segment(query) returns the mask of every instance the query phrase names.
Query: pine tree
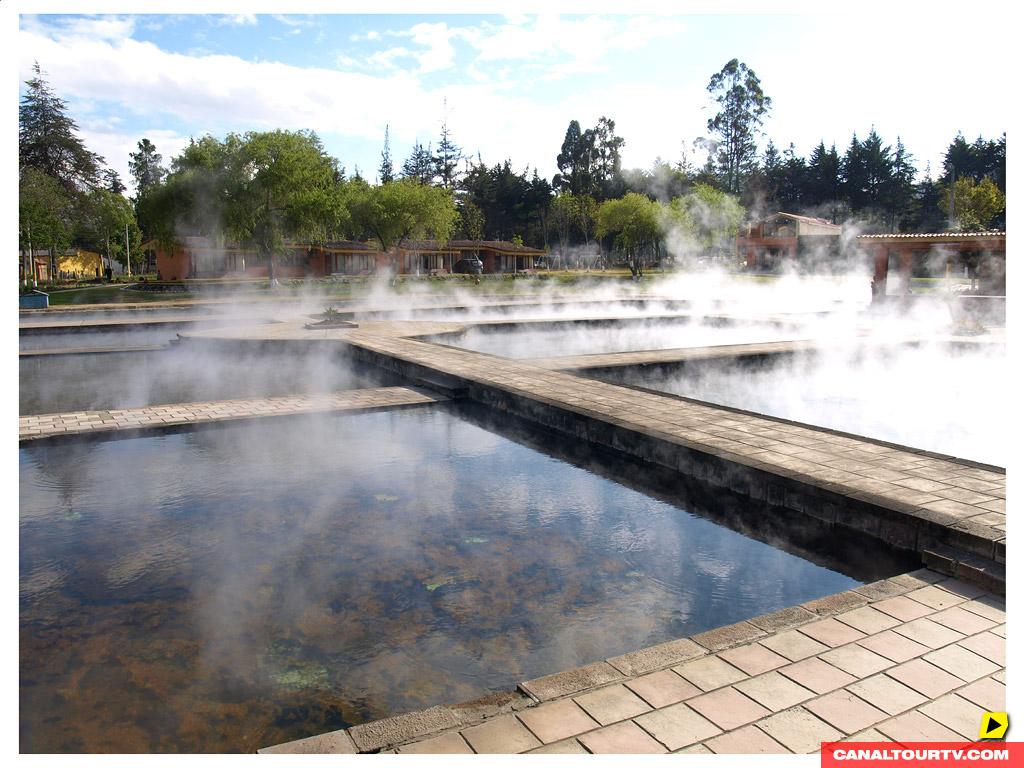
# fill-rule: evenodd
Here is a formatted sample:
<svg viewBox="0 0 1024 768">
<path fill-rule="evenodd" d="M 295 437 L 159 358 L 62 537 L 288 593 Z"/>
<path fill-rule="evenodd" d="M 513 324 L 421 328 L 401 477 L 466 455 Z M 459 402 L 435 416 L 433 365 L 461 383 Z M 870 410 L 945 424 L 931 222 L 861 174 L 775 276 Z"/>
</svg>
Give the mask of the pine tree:
<svg viewBox="0 0 1024 768">
<path fill-rule="evenodd" d="M 438 149 L 433 158 L 435 176 L 439 179 L 440 185 L 446 189 L 453 189 L 456 185 L 458 173 L 458 163 L 462 159 L 461 148 L 453 142 L 446 120 L 442 123 L 441 134 Z"/>
<path fill-rule="evenodd" d="M 434 178 L 435 168 L 430 146 L 424 147 L 417 141 L 414 145 L 411 155 L 403 164 L 401 173 L 402 177 L 415 179 L 424 184 L 431 184 Z"/>
<path fill-rule="evenodd" d="M 394 169 L 390 150 L 389 135 L 389 125 L 386 125 L 383 149 L 381 155 L 381 164 L 379 170 L 379 180 L 380 184 L 386 184 L 394 181 Z"/>
<path fill-rule="evenodd" d="M 53 93 L 43 76 L 40 66 L 37 62 L 33 67 L 34 77 L 26 82 L 27 89 L 21 99 L 19 107 L 19 162 L 22 167 L 32 167 L 58 180 L 69 194 L 74 195 L 99 186 L 102 158 L 87 149 L 77 134 L 77 124 L 66 114 L 66 103 Z"/>
</svg>

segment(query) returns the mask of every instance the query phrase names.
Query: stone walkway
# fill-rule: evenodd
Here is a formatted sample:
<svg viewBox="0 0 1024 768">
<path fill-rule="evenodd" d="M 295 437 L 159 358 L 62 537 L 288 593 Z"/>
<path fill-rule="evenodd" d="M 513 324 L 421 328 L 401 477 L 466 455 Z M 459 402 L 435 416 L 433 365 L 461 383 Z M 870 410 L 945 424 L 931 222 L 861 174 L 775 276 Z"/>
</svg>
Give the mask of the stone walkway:
<svg viewBox="0 0 1024 768">
<path fill-rule="evenodd" d="M 427 753 L 811 753 L 824 741 L 976 741 L 984 711 L 1005 711 L 1005 605 L 1002 599 L 964 582 L 923 569 L 676 641 L 520 684 L 516 693 L 453 707 L 437 707 L 261 750 L 266 753 L 370 752 Z"/>
<path fill-rule="evenodd" d="M 19 417 L 19 441 L 23 442 L 43 439 L 55 439 L 99 433 L 122 432 L 133 435 L 141 431 L 156 430 L 178 426 L 323 412 L 365 411 L 442 402 L 448 398 L 413 387 L 388 387 L 345 391 L 339 393 L 241 399 L 161 405 L 138 408 L 23 416 Z"/>
</svg>

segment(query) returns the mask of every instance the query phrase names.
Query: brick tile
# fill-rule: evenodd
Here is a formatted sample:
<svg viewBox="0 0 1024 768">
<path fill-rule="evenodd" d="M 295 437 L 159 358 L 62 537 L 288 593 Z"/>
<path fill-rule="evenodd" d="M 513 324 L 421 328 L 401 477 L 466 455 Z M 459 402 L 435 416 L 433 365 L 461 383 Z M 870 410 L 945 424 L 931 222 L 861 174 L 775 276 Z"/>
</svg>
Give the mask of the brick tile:
<svg viewBox="0 0 1024 768">
<path fill-rule="evenodd" d="M 928 741 L 959 742 L 963 739 L 955 732 L 915 710 L 876 725 L 877 730 L 897 742 L 917 742 Z"/>
<path fill-rule="evenodd" d="M 634 720 L 638 725 L 669 749 L 673 751 L 722 733 L 720 729 L 683 703 L 680 703 L 639 716 Z"/>
<path fill-rule="evenodd" d="M 817 658 L 809 658 L 778 670 L 782 674 L 804 687 L 820 694 L 826 693 L 856 681 L 855 677 Z"/>
<path fill-rule="evenodd" d="M 822 660 L 858 678 L 864 678 L 892 666 L 894 662 L 857 644 L 850 644 L 832 650 L 821 655 Z"/>
<path fill-rule="evenodd" d="M 817 654 L 828 649 L 829 647 L 795 630 L 791 630 L 759 640 L 760 644 L 765 646 L 774 652 L 792 661 L 797 661 Z"/>
<path fill-rule="evenodd" d="M 996 626 L 991 629 L 991 632 L 999 637 L 1005 638 L 1005 624 L 1001 624 Z"/>
<path fill-rule="evenodd" d="M 672 669 L 678 673 L 687 680 L 702 690 L 707 691 L 744 679 L 747 675 L 716 656 L 710 656 L 687 662 Z"/>
<path fill-rule="evenodd" d="M 743 693 L 774 712 L 780 711 L 813 697 L 813 692 L 774 671 L 763 675 L 739 682 L 734 686 Z"/>
<path fill-rule="evenodd" d="M 595 754 L 646 754 L 665 753 L 667 749 L 632 721 L 625 721 L 590 732 L 579 737 L 579 741 L 591 752 Z"/>
<path fill-rule="evenodd" d="M 997 672 L 992 674 L 992 678 L 999 682 L 1005 684 L 1006 680 L 1005 679 L 1006 675 L 1005 674 L 1005 669 L 1002 669 Z"/>
<path fill-rule="evenodd" d="M 763 731 L 754 726 L 747 726 L 736 731 L 719 736 L 707 741 L 706 746 L 713 752 L 717 754 L 790 754 L 790 751 L 770 737 Z"/>
<path fill-rule="evenodd" d="M 915 600 L 936 610 L 947 608 L 962 602 L 966 599 L 949 591 L 942 589 L 935 585 L 931 585 L 905 594 L 907 598 Z"/>
<path fill-rule="evenodd" d="M 939 650 L 926 654 L 923 658 L 941 669 L 954 675 L 967 682 L 972 682 L 1000 669 L 1000 665 L 995 663 L 980 655 L 957 644 L 945 647 Z"/>
<path fill-rule="evenodd" d="M 846 611 L 863 605 L 867 602 L 867 598 L 853 591 L 848 591 L 831 595 L 804 603 L 802 607 L 819 615 L 824 616 L 834 615 L 842 611 Z"/>
<path fill-rule="evenodd" d="M 958 695 L 974 703 L 987 711 L 994 712 L 1006 711 L 1006 686 L 991 677 L 985 677 L 957 691 Z"/>
<path fill-rule="evenodd" d="M 940 582 L 936 582 L 936 586 L 966 599 L 974 599 L 983 596 L 987 594 L 985 590 L 975 585 L 956 578 L 948 578 Z"/>
<path fill-rule="evenodd" d="M 899 665 L 887 671 L 886 674 L 929 698 L 934 698 L 962 685 L 963 681 L 956 677 L 921 659 L 917 658 Z"/>
<path fill-rule="evenodd" d="M 1006 662 L 1005 653 L 1005 638 L 993 632 L 985 632 L 962 640 L 958 644 L 1001 666 L 1005 666 Z"/>
<path fill-rule="evenodd" d="M 930 648 L 935 649 L 951 643 L 963 638 L 962 634 L 934 622 L 926 618 L 921 618 L 896 627 L 893 631 Z"/>
<path fill-rule="evenodd" d="M 625 684 L 654 708 L 659 708 L 682 701 L 700 693 L 702 691 L 691 683 L 685 680 L 672 670 L 664 670 L 642 676 Z"/>
<path fill-rule="evenodd" d="M 742 646 L 719 653 L 721 658 L 750 675 L 756 675 L 779 667 L 787 663 L 787 659 L 756 643 Z"/>
<path fill-rule="evenodd" d="M 840 690 L 809 702 L 804 705 L 811 712 L 848 735 L 852 734 L 871 726 L 885 719 L 887 714 L 845 690 Z"/>
<path fill-rule="evenodd" d="M 872 607 L 902 621 L 908 621 L 925 616 L 933 612 L 931 608 L 917 601 L 911 600 L 905 596 L 901 595 L 871 604 Z"/>
<path fill-rule="evenodd" d="M 892 740 L 874 728 L 868 729 L 842 740 L 845 742 L 888 742 Z"/>
<path fill-rule="evenodd" d="M 501 754 L 512 754 L 526 751 L 541 746 L 541 742 L 536 738 L 512 715 L 504 715 L 463 730 L 462 734 L 476 753 Z"/>
<path fill-rule="evenodd" d="M 860 640 L 857 644 L 896 662 L 902 662 L 924 654 L 930 650 L 927 646 L 920 644 L 892 631 L 887 631 Z"/>
<path fill-rule="evenodd" d="M 929 619 L 949 628 L 966 635 L 973 635 L 995 626 L 995 622 L 959 607 L 955 606 L 931 615 Z"/>
<path fill-rule="evenodd" d="M 451 732 L 403 746 L 395 750 L 400 754 L 473 754 L 473 751 L 458 732 Z"/>
<path fill-rule="evenodd" d="M 1005 602 L 990 596 L 984 596 L 958 605 L 965 610 L 972 612 L 984 617 L 1001 623 L 1005 622 Z"/>
<path fill-rule="evenodd" d="M 599 725 L 569 698 L 557 701 L 544 703 L 536 707 L 519 711 L 518 717 L 540 741 L 546 744 L 567 739 L 580 733 L 596 728 Z"/>
<path fill-rule="evenodd" d="M 835 619 L 869 635 L 883 631 L 899 624 L 899 620 L 869 606 L 865 606 L 854 610 L 835 616 Z"/>
<path fill-rule="evenodd" d="M 590 754 L 576 739 L 568 739 L 568 740 L 552 743 L 530 751 L 528 754 Z"/>
<path fill-rule="evenodd" d="M 694 635 L 690 638 L 695 642 L 712 651 L 717 651 L 763 636 L 766 632 L 747 622 L 738 622 L 738 623 L 721 627 Z"/>
<path fill-rule="evenodd" d="M 920 712 L 926 715 L 946 727 L 971 740 L 978 740 L 980 727 L 985 710 L 973 703 L 955 694 L 951 693 L 941 697 L 918 708 Z"/>
<path fill-rule="evenodd" d="M 827 619 L 802 626 L 796 630 L 830 647 L 834 647 L 855 641 L 865 636 L 863 633 L 832 618 Z"/>
<path fill-rule="evenodd" d="M 793 752 L 803 754 L 819 751 L 822 742 L 838 741 L 844 734 L 801 707 L 796 707 L 777 714 L 758 722 L 757 726 Z"/>
<path fill-rule="evenodd" d="M 577 704 L 602 725 L 605 725 L 627 719 L 651 710 L 650 706 L 622 684 L 601 689 L 581 695 L 574 698 Z"/>
<path fill-rule="evenodd" d="M 712 751 L 702 744 L 696 744 L 678 751 L 675 754 L 714 754 Z"/>
<path fill-rule="evenodd" d="M 869 703 L 890 715 L 895 715 L 915 707 L 928 700 L 925 696 L 886 675 L 876 675 L 847 686 L 847 690 L 855 694 Z"/>
<path fill-rule="evenodd" d="M 769 714 L 769 710 L 763 707 L 730 686 L 688 700 L 687 704 L 716 725 L 725 730 L 731 730 L 759 719 Z"/>
</svg>

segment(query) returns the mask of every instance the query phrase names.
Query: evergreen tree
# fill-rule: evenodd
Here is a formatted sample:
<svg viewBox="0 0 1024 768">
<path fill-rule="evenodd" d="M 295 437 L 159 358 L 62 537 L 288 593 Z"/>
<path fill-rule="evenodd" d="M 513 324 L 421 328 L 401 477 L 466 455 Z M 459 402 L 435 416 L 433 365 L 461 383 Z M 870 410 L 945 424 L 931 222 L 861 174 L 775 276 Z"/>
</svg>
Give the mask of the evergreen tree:
<svg viewBox="0 0 1024 768">
<path fill-rule="evenodd" d="M 577 195 L 591 194 L 593 190 L 593 169 L 595 134 L 593 130 L 582 130 L 577 120 L 572 120 L 567 129 L 560 152 L 555 160 L 560 172 L 553 178 L 552 187 Z"/>
<path fill-rule="evenodd" d="M 615 121 L 602 116 L 594 129 L 593 172 L 595 191 L 602 200 L 622 195 L 624 190 L 621 174 L 621 151 L 626 141 L 615 134 Z"/>
<path fill-rule="evenodd" d="M 59 181 L 68 193 L 74 195 L 99 186 L 102 158 L 87 149 L 77 134 L 77 124 L 67 115 L 65 102 L 53 93 L 45 79 L 38 63 L 33 67 L 34 77 L 26 82 L 27 89 L 21 99 L 19 107 L 19 166 L 36 168 Z"/>
<path fill-rule="evenodd" d="M 424 184 L 433 184 L 435 173 L 435 166 L 430 146 L 424 147 L 417 141 L 414 145 L 411 155 L 403 164 L 401 174 L 403 178 L 414 179 Z"/>
<path fill-rule="evenodd" d="M 833 223 L 837 223 L 837 214 L 843 191 L 842 174 L 842 163 L 834 144 L 828 150 L 821 141 L 811 154 L 808 166 L 806 195 L 807 205 L 814 207 L 824 207 L 828 210 L 829 218 Z"/>
<path fill-rule="evenodd" d="M 763 203 L 768 209 L 766 213 L 781 207 L 780 192 L 784 183 L 784 169 L 782 159 L 773 141 L 769 140 L 764 152 L 760 170 L 759 188 L 763 196 Z"/>
<path fill-rule="evenodd" d="M 162 156 L 157 152 L 156 148 L 148 138 L 143 138 L 138 144 L 138 151 L 130 154 L 129 169 L 135 184 L 136 200 L 140 199 L 147 189 L 161 183 L 168 172 L 162 167 Z"/>
<path fill-rule="evenodd" d="M 379 170 L 379 179 L 381 184 L 387 184 L 394 180 L 394 169 L 390 150 L 389 135 L 389 125 L 386 124 L 384 142 L 384 146 L 381 155 L 381 164 Z"/>
<path fill-rule="evenodd" d="M 917 172 L 913 164 L 913 159 L 898 136 L 897 141 L 892 157 L 890 176 L 886 184 L 884 195 L 885 207 L 887 211 L 890 226 L 895 232 L 906 226 L 912 221 L 915 196 L 914 181 Z"/>
<path fill-rule="evenodd" d="M 102 171 L 101 176 L 103 188 L 117 195 L 123 195 L 126 189 L 117 172 L 112 169 L 107 168 Z"/>
<path fill-rule="evenodd" d="M 462 159 L 461 148 L 454 143 L 446 121 L 442 123 L 440 140 L 437 151 L 433 158 L 434 168 L 434 174 L 438 179 L 442 187 L 446 189 L 454 189 L 457 181 L 458 171 L 458 163 Z"/>
</svg>

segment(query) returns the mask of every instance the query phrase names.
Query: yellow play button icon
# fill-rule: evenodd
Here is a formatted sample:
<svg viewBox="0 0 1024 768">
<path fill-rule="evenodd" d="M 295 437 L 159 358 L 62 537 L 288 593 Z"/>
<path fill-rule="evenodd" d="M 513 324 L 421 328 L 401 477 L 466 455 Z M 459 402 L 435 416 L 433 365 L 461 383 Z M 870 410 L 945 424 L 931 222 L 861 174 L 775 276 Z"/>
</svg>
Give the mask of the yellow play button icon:
<svg viewBox="0 0 1024 768">
<path fill-rule="evenodd" d="M 988 712 L 983 715 L 980 730 L 980 739 L 998 739 L 1003 738 L 1008 728 L 1009 722 L 1008 714 L 1005 712 Z"/>
</svg>

